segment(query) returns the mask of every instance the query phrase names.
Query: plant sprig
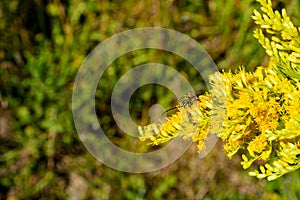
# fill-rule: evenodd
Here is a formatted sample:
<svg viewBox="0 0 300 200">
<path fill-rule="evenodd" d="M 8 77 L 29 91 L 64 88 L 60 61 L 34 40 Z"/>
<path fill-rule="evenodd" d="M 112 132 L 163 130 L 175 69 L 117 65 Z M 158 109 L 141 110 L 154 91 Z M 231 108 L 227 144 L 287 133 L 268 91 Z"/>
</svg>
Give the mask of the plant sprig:
<svg viewBox="0 0 300 200">
<path fill-rule="evenodd" d="M 149 141 L 149 144 L 156 145 L 166 142 L 176 137 L 181 137 L 185 139 L 191 139 L 198 144 L 198 151 L 205 151 L 205 142 L 209 134 L 216 134 L 224 143 L 224 150 L 229 159 L 241 150 L 247 150 L 242 156 L 241 166 L 246 169 L 253 165 L 255 161 L 259 160 L 263 163 L 256 170 L 248 172 L 250 176 L 255 176 L 260 179 L 274 180 L 287 173 L 297 170 L 300 166 L 300 67 L 300 28 L 295 27 L 288 16 L 284 8 L 281 13 L 274 11 L 270 0 L 257 0 L 261 5 L 261 12 L 254 10 L 253 20 L 261 27 L 255 31 L 254 35 L 270 57 L 269 65 L 265 67 L 259 67 L 253 72 L 246 72 L 242 66 L 237 72 L 227 72 L 217 73 L 211 76 L 212 89 L 207 93 L 198 97 L 198 101 L 187 107 L 178 107 L 178 112 L 167 118 L 166 122 L 159 124 L 155 123 L 144 127 L 139 127 L 140 139 Z M 214 99 L 225 99 L 224 106 Z M 219 123 L 212 125 L 210 124 L 212 117 Z"/>
</svg>

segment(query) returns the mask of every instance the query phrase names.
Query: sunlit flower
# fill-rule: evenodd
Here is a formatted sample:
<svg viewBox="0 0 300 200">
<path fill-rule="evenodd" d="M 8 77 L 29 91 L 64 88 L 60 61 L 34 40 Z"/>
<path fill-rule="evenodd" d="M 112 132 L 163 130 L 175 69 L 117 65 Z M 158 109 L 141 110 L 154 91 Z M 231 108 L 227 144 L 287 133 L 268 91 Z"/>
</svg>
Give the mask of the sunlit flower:
<svg viewBox="0 0 300 200">
<path fill-rule="evenodd" d="M 200 96 L 191 106 L 178 106 L 178 112 L 170 117 L 163 124 L 152 124 L 139 128 L 142 140 L 148 140 L 150 144 L 157 145 L 168 141 L 179 136 L 196 142 L 199 151 L 205 149 L 205 142 L 209 134 L 216 134 L 224 143 L 224 150 L 228 158 L 234 156 L 240 149 L 244 149 L 241 165 L 246 169 L 253 165 L 254 160 L 263 160 L 264 164 L 258 167 L 260 169 L 249 172 L 250 176 L 273 180 L 287 173 L 300 168 L 300 56 L 300 28 L 295 28 L 283 8 L 281 15 L 278 11 L 273 11 L 271 0 L 256 0 L 261 4 L 263 15 L 255 9 L 253 18 L 260 27 L 254 35 L 270 57 L 269 67 L 259 67 L 253 72 L 246 72 L 242 66 L 237 72 L 228 72 L 216 73 L 210 77 L 212 87 L 208 93 Z M 210 126 L 212 116 L 217 121 L 216 125 Z M 212 132 L 208 132 L 211 127 Z M 221 103 L 223 98 L 225 102 Z"/>
</svg>

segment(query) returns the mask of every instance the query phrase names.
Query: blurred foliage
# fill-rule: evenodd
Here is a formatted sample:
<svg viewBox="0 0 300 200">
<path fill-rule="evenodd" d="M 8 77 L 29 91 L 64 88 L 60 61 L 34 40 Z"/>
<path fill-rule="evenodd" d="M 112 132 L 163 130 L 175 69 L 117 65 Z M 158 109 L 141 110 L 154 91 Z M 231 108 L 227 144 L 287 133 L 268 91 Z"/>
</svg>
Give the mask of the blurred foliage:
<svg viewBox="0 0 300 200">
<path fill-rule="evenodd" d="M 154 26 L 170 28 L 191 36 L 202 44 L 220 68 L 234 68 L 244 64 L 248 70 L 264 62 L 264 51 L 252 36 L 253 24 L 250 17 L 253 9 L 258 6 L 251 1 L 200 0 L 172 1 L 110 1 L 90 0 L 86 1 L 72 0 L 25 0 L 2 0 L 0 4 L 0 107 L 0 198 L 21 199 L 178 199 L 255 199 L 259 197 L 266 199 L 299 199 L 299 173 L 294 173 L 282 179 L 268 183 L 249 178 L 241 172 L 239 161 L 229 162 L 217 147 L 206 159 L 199 160 L 194 149 L 190 150 L 176 162 L 170 166 L 156 172 L 141 174 L 129 174 L 113 170 L 96 161 L 81 144 L 73 124 L 71 108 L 71 99 L 73 82 L 77 71 L 86 55 L 99 43 L 116 33 L 134 28 Z M 101 114 L 100 124 L 115 143 L 125 148 L 132 146 L 143 151 L 144 145 L 136 143 L 132 145 L 114 124 L 110 109 L 110 97 L 114 85 L 123 74 L 134 66 L 153 61 L 171 66 L 187 77 L 197 91 L 204 89 L 201 79 L 194 69 L 184 60 L 168 53 L 155 50 L 142 50 L 124 55 L 114 62 L 103 75 L 96 94 L 97 112 Z M 141 123 L 148 123 L 148 111 L 152 104 L 159 103 L 167 108 L 174 105 L 174 95 L 164 88 L 153 85 L 140 88 L 132 99 L 131 115 Z M 277 7 L 286 7 L 295 24 L 299 26 L 300 8 L 300 1 L 277 0 L 272 3 Z"/>
</svg>

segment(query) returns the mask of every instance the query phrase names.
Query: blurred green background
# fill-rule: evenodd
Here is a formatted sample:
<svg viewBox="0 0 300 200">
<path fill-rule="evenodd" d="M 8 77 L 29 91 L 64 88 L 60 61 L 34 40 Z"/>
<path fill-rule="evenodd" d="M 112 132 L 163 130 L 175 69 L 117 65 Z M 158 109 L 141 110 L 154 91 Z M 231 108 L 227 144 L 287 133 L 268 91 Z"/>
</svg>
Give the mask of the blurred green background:
<svg viewBox="0 0 300 200">
<path fill-rule="evenodd" d="M 123 1 L 89 0 L 85 1 L 73 0 L 1 0 L 0 5 L 0 151 L 0 199 L 163 199 L 300 199 L 300 175 L 299 170 L 274 181 L 270 182 L 247 176 L 247 172 L 241 168 L 239 157 L 229 160 L 222 151 L 222 144 L 218 143 L 210 154 L 203 159 L 199 159 L 196 148 L 192 146 L 181 158 L 167 167 L 158 171 L 144 174 L 133 174 L 121 172 L 107 167 L 96 161 L 83 146 L 74 127 L 71 108 L 71 98 L 74 79 L 82 61 L 97 44 L 117 33 L 134 28 L 155 26 L 173 29 L 188 35 L 199 42 L 207 51 L 220 69 L 236 69 L 242 65 L 248 70 L 253 70 L 256 65 L 266 65 L 268 60 L 259 44 L 251 35 L 255 26 L 251 19 L 252 9 L 260 7 L 252 0 L 208 0 Z M 186 77 L 198 92 L 204 89 L 203 82 L 195 70 L 184 60 L 169 53 L 156 50 L 139 50 L 120 57 L 104 72 L 96 94 L 96 111 L 101 114 L 99 122 L 109 138 L 117 145 L 125 149 L 144 152 L 153 148 L 127 136 L 118 129 L 111 114 L 110 99 L 113 87 L 120 77 L 134 66 L 151 62 L 157 62 L 173 67 Z M 146 85 L 137 90 L 130 100 L 130 113 L 137 123 L 145 125 L 149 122 L 148 112 L 151 105 L 158 103 L 167 108 L 174 106 L 176 100 L 172 92 L 163 87 L 155 85 Z M 273 0 L 274 7 L 278 9 L 286 8 L 296 26 L 300 26 L 300 0 Z"/>
</svg>

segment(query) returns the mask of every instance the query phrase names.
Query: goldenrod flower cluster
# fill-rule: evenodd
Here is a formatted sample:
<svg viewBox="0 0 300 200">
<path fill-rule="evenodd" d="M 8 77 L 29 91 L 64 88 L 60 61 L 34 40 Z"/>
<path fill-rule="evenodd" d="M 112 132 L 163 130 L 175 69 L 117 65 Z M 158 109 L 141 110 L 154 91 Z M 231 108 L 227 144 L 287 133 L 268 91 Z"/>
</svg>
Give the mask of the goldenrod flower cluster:
<svg viewBox="0 0 300 200">
<path fill-rule="evenodd" d="M 266 52 L 270 57 L 269 65 L 281 76 L 285 76 L 294 79 L 300 80 L 300 37 L 299 33 L 300 31 L 300 27 L 296 28 L 291 21 L 285 9 L 282 9 L 281 15 L 278 11 L 273 11 L 272 6 L 271 0 L 257 0 L 261 5 L 262 14 L 256 10 L 254 10 L 254 14 L 252 17 L 255 21 L 256 24 L 260 25 L 260 29 L 257 29 L 254 33 L 254 37 L 258 39 L 259 43 L 265 48 Z"/>
<path fill-rule="evenodd" d="M 205 142 L 209 134 L 216 134 L 224 143 L 224 150 L 230 158 L 238 152 L 242 152 L 242 160 L 241 164 L 245 169 L 250 167 L 257 160 L 261 161 L 258 169 L 249 172 L 249 176 L 255 176 L 260 179 L 265 178 L 273 180 L 287 173 L 300 168 L 300 72 L 300 28 L 295 28 L 283 8 L 281 14 L 277 11 L 273 11 L 271 1 L 257 0 L 261 5 L 261 13 L 255 10 L 253 18 L 261 28 L 255 31 L 254 35 L 265 49 L 270 58 L 269 67 L 259 67 L 253 72 L 246 72 L 242 67 L 236 72 L 216 73 L 210 77 L 212 87 L 209 92 L 201 96 L 192 104 L 184 107 L 179 105 L 177 113 L 167 118 L 166 122 L 159 124 L 155 123 L 144 127 L 139 127 L 140 139 L 149 141 L 153 146 L 164 143 L 176 137 L 182 137 L 186 139 L 191 139 L 198 144 L 199 151 L 205 151 Z"/>
</svg>

